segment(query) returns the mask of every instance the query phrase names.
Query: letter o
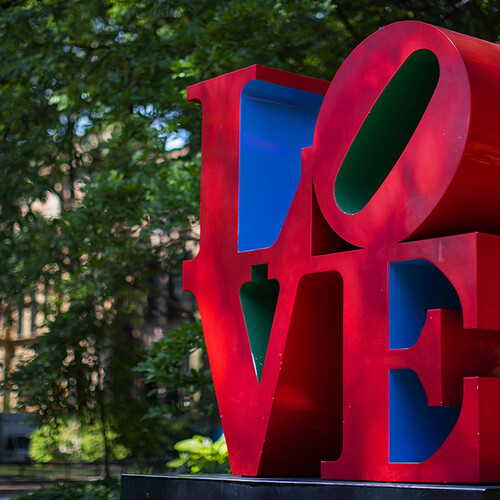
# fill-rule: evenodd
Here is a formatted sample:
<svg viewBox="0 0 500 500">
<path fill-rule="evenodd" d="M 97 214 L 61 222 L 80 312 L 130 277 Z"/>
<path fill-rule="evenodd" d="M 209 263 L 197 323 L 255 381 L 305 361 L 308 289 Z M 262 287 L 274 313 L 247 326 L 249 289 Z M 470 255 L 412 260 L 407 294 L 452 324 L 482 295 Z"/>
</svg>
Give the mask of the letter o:
<svg viewBox="0 0 500 500">
<path fill-rule="evenodd" d="M 320 208 L 326 220 L 341 237 L 360 248 L 412 239 L 440 236 L 476 231 L 500 233 L 500 46 L 419 22 L 403 21 L 383 28 L 362 42 L 348 57 L 335 76 L 324 99 L 317 121 L 313 145 L 303 152 L 303 160 L 312 171 L 314 191 Z"/>
</svg>

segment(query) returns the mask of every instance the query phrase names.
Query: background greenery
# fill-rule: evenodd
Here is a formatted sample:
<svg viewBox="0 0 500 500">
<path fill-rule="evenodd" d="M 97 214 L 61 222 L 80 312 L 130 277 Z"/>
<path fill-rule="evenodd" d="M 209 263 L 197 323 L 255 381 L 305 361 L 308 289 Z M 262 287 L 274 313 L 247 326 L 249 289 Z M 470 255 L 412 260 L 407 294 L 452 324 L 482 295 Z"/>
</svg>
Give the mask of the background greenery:
<svg viewBox="0 0 500 500">
<path fill-rule="evenodd" d="M 103 481 L 98 481 L 86 484 L 59 484 L 50 488 L 43 488 L 33 493 L 19 495 L 13 498 L 20 500 L 120 500 L 120 487 L 119 480 L 115 479 L 108 479 Z"/>
<path fill-rule="evenodd" d="M 189 256 L 196 245 L 199 196 L 201 108 L 185 101 L 187 85 L 257 63 L 329 80 L 355 45 L 385 24 L 404 19 L 420 20 L 497 42 L 500 31 L 499 1 L 476 0 L 430 1 L 230 0 L 59 0 L 27 1 L 5 0 L 0 2 L 0 289 L 2 313 L 8 318 L 17 307 L 31 305 L 37 292 L 44 294 L 45 333 L 3 388 L 20 392 L 19 408 L 33 410 L 39 422 L 55 435 L 58 423 L 78 421 L 84 429 L 101 429 L 105 455 L 111 456 L 113 447 L 120 446 L 134 456 L 162 455 L 187 426 L 208 430 L 213 399 L 206 365 L 191 373 L 182 372 L 186 357 L 203 344 L 199 324 L 168 333 L 170 325 L 194 320 L 193 311 L 185 308 L 172 290 L 180 275 L 180 262 Z M 149 323 L 164 329 L 164 339 L 146 353 L 142 339 Z M 43 202 L 56 201 L 57 213 L 48 214 L 39 208 Z M 158 307 L 160 297 L 167 296 L 167 308 Z M 195 394 L 198 387 L 204 387 L 201 401 Z"/>
</svg>

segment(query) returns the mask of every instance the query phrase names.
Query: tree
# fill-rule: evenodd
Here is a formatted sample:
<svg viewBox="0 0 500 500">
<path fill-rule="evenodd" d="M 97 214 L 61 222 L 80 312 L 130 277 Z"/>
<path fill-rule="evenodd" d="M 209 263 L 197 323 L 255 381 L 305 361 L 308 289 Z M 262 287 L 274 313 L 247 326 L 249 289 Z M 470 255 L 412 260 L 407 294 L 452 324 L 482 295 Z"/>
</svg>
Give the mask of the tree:
<svg viewBox="0 0 500 500">
<path fill-rule="evenodd" d="M 0 1 L 0 137 L 1 180 L 0 187 L 0 292 L 7 326 L 15 309 L 36 305 L 43 313 L 43 335 L 30 356 L 12 373 L 7 386 L 20 392 L 20 407 L 34 409 L 43 423 L 78 414 L 83 422 L 101 421 L 103 430 L 111 425 L 119 441 L 135 453 L 150 453 L 158 442 L 155 423 L 148 429 L 139 417 L 147 411 L 147 399 L 134 389 L 138 381 L 132 369 L 143 356 L 143 343 L 138 340 L 145 329 L 145 318 L 163 328 L 159 318 L 174 309 L 181 320 L 194 319 L 191 311 L 183 308 L 176 293 L 166 294 L 166 276 L 170 276 L 171 292 L 182 261 L 195 246 L 198 209 L 201 108 L 185 101 L 186 86 L 255 63 L 262 64 L 329 80 L 356 44 L 384 24 L 403 19 L 422 20 L 495 41 L 500 33 L 500 14 L 496 1 L 415 1 L 387 2 L 311 0 L 272 1 L 268 0 L 175 0 L 171 1 L 91 0 L 82 3 L 63 0 Z M 171 303 L 162 309 L 161 296 Z M 162 374 L 147 374 L 158 381 Z"/>
<path fill-rule="evenodd" d="M 34 409 L 43 422 L 56 422 L 75 413 L 84 421 L 102 420 L 102 430 L 109 426 L 120 430 L 118 439 L 136 453 L 151 453 L 157 438 L 139 422 L 147 401 L 134 395 L 133 367 L 138 363 L 143 347 L 137 339 L 150 299 L 160 294 L 163 283 L 156 278 L 174 273 L 185 254 L 197 213 L 199 159 L 195 151 L 179 155 L 165 150 L 165 141 L 172 140 L 179 121 L 166 64 L 162 60 L 161 40 L 155 38 L 155 28 L 139 15 L 130 17 L 120 3 L 11 2 L 2 12 L 2 55 L 4 62 L 0 87 L 2 95 L 1 132 L 4 139 L 0 154 L 3 176 L 1 194 L 2 275 L 0 289 L 4 304 L 24 304 L 42 289 L 45 334 L 33 349 L 35 355 L 22 362 L 10 380 L 10 386 L 21 394 L 20 407 Z M 40 208 L 40 202 L 56 200 L 56 217 Z"/>
</svg>

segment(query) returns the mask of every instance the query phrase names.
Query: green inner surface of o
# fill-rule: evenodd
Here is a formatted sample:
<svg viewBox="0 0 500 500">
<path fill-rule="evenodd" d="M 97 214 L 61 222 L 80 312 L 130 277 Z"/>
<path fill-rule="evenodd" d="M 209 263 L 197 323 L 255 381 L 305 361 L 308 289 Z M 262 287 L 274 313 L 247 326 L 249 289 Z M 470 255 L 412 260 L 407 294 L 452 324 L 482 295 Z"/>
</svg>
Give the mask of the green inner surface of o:
<svg viewBox="0 0 500 500">
<path fill-rule="evenodd" d="M 267 264 L 261 265 L 252 266 L 251 277 L 251 282 L 244 283 L 240 289 L 240 300 L 242 308 L 257 376 L 259 383 L 261 377 L 267 350 L 272 325 L 279 293 L 279 283 L 276 279 L 267 280 L 268 267 Z"/>
<path fill-rule="evenodd" d="M 335 181 L 334 193 L 337 205 L 344 213 L 355 214 L 363 209 L 384 181 L 403 152 L 419 123 L 436 87 L 439 77 L 439 63 L 434 53 L 426 49 L 421 49 L 411 54 L 405 61 L 387 85 L 373 106 L 355 138 L 340 168 Z"/>
</svg>

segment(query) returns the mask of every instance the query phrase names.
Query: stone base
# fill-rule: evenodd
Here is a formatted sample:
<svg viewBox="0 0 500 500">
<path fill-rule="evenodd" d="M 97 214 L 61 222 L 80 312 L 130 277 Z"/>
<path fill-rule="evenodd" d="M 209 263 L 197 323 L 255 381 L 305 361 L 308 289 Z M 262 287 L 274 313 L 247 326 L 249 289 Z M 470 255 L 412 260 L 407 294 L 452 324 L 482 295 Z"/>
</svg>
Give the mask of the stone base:
<svg viewBox="0 0 500 500">
<path fill-rule="evenodd" d="M 124 474 L 122 478 L 122 500 L 286 500 L 426 500 L 431 499 L 448 500 L 500 500 L 500 485 L 457 485 L 360 482 L 297 478 L 252 478 L 228 475 L 201 475 L 193 476 Z"/>
</svg>

